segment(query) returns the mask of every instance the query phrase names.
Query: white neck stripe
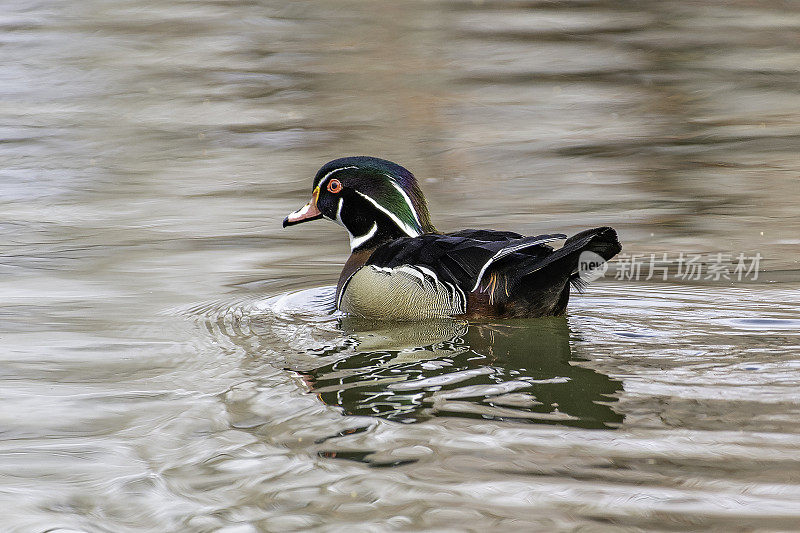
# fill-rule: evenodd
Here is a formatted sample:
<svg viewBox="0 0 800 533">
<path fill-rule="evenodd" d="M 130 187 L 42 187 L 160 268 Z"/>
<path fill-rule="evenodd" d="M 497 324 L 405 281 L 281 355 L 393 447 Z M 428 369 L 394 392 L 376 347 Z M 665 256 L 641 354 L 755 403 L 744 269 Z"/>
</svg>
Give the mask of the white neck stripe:
<svg viewBox="0 0 800 533">
<path fill-rule="evenodd" d="M 388 174 L 383 174 L 390 178 L 390 182 L 394 187 L 402 196 L 407 204 L 415 219 L 417 223 L 420 227 L 422 226 L 416 210 L 408 195 L 398 183 Z"/>
<path fill-rule="evenodd" d="M 342 220 L 341 215 L 343 204 L 343 198 L 340 197 L 339 199 L 337 211 L 336 216 L 336 222 L 343 226 L 344 226 L 344 224 Z"/>
<path fill-rule="evenodd" d="M 421 235 L 421 233 L 403 222 L 393 213 L 388 210 L 372 198 L 358 191 L 354 191 L 358 194 L 370 202 L 378 209 L 388 216 L 398 227 L 400 229 L 410 237 L 417 237 Z"/>
<path fill-rule="evenodd" d="M 364 235 L 358 237 L 354 237 L 350 234 L 351 240 L 351 252 L 357 248 L 362 245 L 370 239 L 377 233 L 378 229 L 377 221 L 375 222 L 370 230 Z"/>
</svg>

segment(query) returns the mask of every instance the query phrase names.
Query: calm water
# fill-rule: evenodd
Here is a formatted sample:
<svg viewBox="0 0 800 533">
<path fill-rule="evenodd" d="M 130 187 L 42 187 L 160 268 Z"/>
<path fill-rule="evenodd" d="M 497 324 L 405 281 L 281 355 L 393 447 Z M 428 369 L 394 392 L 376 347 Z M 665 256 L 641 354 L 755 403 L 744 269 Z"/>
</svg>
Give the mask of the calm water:
<svg viewBox="0 0 800 533">
<path fill-rule="evenodd" d="M 800 114 L 800 5 L 793 2 L 447 2 L 267 1 L 8 1 L 0 14 L 0 295 L 0 509 L 0 530 L 14 532 L 413 531 L 795 530 L 800 522 Z M 330 158 L 357 154 L 383 156 L 410 167 L 420 179 L 439 228 L 489 227 L 533 234 L 612 224 L 620 233 L 627 256 L 667 258 L 668 276 L 626 276 L 625 256 L 583 295 L 573 297 L 568 318 L 480 323 L 379 324 L 331 315 L 331 288 L 347 255 L 347 236 L 333 224 L 319 223 L 281 230 L 282 217 L 306 201 L 314 171 Z M 711 256 L 761 255 L 759 279 L 678 279 L 679 253 Z"/>
</svg>

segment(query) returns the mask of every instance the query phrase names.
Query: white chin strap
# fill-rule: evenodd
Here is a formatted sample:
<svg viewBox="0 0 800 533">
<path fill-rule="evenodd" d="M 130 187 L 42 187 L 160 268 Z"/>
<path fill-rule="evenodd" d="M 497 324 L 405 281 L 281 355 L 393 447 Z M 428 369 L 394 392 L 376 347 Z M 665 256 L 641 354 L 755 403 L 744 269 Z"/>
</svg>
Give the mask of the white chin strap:
<svg viewBox="0 0 800 533">
<path fill-rule="evenodd" d="M 354 236 L 348 232 L 350 237 L 351 252 L 357 248 L 362 245 L 374 236 L 378 230 L 378 226 L 376 221 L 369 231 L 365 234 L 361 236 Z"/>
</svg>

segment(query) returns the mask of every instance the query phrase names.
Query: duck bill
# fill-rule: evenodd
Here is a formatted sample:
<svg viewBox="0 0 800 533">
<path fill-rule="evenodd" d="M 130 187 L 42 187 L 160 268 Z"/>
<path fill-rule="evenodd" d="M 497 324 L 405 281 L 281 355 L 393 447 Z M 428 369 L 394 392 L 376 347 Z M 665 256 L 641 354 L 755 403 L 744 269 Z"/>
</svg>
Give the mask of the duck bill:
<svg viewBox="0 0 800 533">
<path fill-rule="evenodd" d="M 313 193 L 312 200 L 300 209 L 289 214 L 283 221 L 283 227 L 285 227 L 321 218 L 323 215 L 317 207 L 317 201 L 319 194 L 319 188 L 316 188 Z"/>
</svg>

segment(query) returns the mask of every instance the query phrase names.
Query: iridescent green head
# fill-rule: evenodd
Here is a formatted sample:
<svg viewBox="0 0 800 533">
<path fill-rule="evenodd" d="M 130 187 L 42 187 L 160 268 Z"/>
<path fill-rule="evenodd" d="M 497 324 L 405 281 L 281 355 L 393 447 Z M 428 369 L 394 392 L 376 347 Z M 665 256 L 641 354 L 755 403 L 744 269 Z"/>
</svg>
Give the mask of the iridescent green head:
<svg viewBox="0 0 800 533">
<path fill-rule="evenodd" d="M 364 156 L 358 156 L 333 160 L 322 167 L 315 176 L 312 189 L 312 200 L 305 206 L 287 216 L 283 223 L 284 227 L 324 217 L 339 223 L 349 232 L 352 250 L 365 249 L 385 241 L 400 237 L 413 237 L 436 231 L 431 222 L 424 197 L 412 173 L 403 167 L 387 160 Z"/>
</svg>

